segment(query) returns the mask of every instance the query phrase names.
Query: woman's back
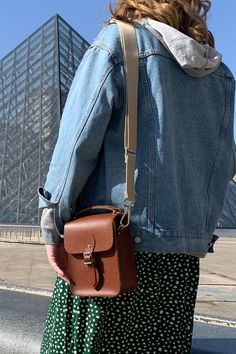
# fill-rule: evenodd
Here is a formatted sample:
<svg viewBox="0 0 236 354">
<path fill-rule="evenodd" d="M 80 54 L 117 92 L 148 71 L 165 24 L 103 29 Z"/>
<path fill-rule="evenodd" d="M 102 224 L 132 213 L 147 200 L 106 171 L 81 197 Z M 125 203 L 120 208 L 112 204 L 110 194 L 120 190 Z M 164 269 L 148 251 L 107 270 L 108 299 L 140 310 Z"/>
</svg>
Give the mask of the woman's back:
<svg viewBox="0 0 236 354">
<path fill-rule="evenodd" d="M 131 215 L 133 234 L 139 236 L 136 246 L 138 250 L 201 253 L 207 252 L 219 214 L 222 208 L 228 182 L 235 172 L 233 151 L 234 147 L 233 132 L 234 76 L 222 62 L 215 72 L 205 74 L 201 77 L 191 76 L 183 70 L 163 44 L 147 29 L 136 23 L 136 33 L 139 51 L 139 82 L 137 154 L 135 179 L 136 201 Z M 88 127 L 88 135 L 84 132 L 85 139 L 92 139 L 94 143 L 88 147 L 83 139 L 86 160 L 91 161 L 89 169 L 80 162 L 80 173 L 73 172 L 73 160 L 77 155 L 72 153 L 64 160 L 71 161 L 70 170 L 61 180 L 69 180 L 60 196 L 61 211 L 71 208 L 79 209 L 94 204 L 109 204 L 122 205 L 125 185 L 125 170 L 123 144 L 125 105 L 125 87 L 123 59 L 117 25 L 113 24 L 105 28 L 97 37 L 90 50 L 96 50 L 99 54 L 91 59 L 90 66 L 99 67 L 99 71 L 92 81 L 95 92 L 102 92 L 96 97 L 101 117 L 109 117 L 103 142 L 95 137 L 102 134 L 103 124 L 98 122 L 98 114 L 92 112 L 84 128 Z M 103 75 L 112 70 L 117 93 L 110 100 L 112 106 L 106 103 L 109 86 L 103 85 Z M 75 152 L 81 148 L 79 139 L 76 141 L 76 130 L 72 128 L 70 139 L 72 144 L 68 151 Z M 86 86 L 87 76 L 77 78 L 80 95 Z M 88 89 L 83 95 L 86 105 L 83 109 L 89 108 L 89 97 L 90 93 Z M 56 150 L 59 159 L 65 147 L 62 143 Z M 93 159 L 93 152 L 96 148 L 101 150 L 97 160 Z M 78 196 L 83 183 L 85 183 L 82 193 Z M 63 190 L 59 182 L 56 188 Z M 58 174 L 62 167 L 58 163 Z M 57 166 L 57 157 L 53 161 Z M 74 187 L 72 194 L 71 183 Z"/>
</svg>

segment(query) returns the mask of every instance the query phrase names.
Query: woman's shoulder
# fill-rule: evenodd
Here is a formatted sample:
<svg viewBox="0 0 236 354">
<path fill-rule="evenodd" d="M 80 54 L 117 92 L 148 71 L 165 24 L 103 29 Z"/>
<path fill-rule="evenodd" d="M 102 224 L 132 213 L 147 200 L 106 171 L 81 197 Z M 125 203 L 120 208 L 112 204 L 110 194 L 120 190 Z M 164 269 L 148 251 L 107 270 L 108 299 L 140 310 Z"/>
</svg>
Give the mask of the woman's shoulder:
<svg viewBox="0 0 236 354">
<path fill-rule="evenodd" d="M 123 61 L 123 56 L 121 43 L 119 29 L 116 23 L 109 24 L 104 24 L 104 26 L 98 34 L 91 45 L 92 46 L 97 46 L 107 51 L 119 61 Z M 168 52 L 164 47 L 160 41 L 147 29 L 142 25 L 135 22 L 134 24 L 139 53 L 139 55 L 145 55 L 157 53 L 171 58 L 170 54 Z"/>
<path fill-rule="evenodd" d="M 226 64 L 225 62 L 221 61 L 221 62 L 218 68 L 215 73 L 221 76 L 235 80 L 234 74 L 233 73 L 230 69 Z"/>
<path fill-rule="evenodd" d="M 123 56 L 122 55 L 122 50 L 119 31 L 118 26 L 114 23 L 110 24 L 105 24 L 91 44 L 91 48 L 95 46 L 107 51 L 118 60 L 122 60 Z"/>
</svg>

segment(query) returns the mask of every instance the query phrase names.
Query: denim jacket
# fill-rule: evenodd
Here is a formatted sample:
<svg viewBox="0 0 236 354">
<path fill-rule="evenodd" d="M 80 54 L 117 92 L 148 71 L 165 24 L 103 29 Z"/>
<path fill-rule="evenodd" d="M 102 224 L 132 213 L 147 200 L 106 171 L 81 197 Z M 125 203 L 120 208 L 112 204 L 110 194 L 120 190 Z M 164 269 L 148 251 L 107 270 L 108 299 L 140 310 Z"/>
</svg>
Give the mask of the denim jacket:
<svg viewBox="0 0 236 354">
<path fill-rule="evenodd" d="M 136 251 L 165 252 L 197 254 L 205 254 L 212 251 L 212 247 L 216 239 L 214 231 L 224 203 L 228 184 L 236 172 L 236 158 L 233 131 L 235 82 L 232 73 L 222 61 L 214 72 L 204 76 L 194 77 L 187 74 L 156 35 L 142 25 L 136 23 L 135 27 L 139 53 L 139 81 L 137 150 L 135 174 L 135 204 L 131 211 L 131 227 Z M 101 31 L 85 54 L 75 76 L 64 108 L 58 137 L 44 186 L 39 187 L 39 208 L 52 208 L 58 237 L 63 238 L 63 228 L 65 223 L 71 219 L 76 211 L 91 205 L 104 204 L 123 206 L 125 183 L 124 145 L 123 140 L 126 96 L 125 90 L 124 64 L 118 29 L 116 23 L 107 26 Z"/>
</svg>

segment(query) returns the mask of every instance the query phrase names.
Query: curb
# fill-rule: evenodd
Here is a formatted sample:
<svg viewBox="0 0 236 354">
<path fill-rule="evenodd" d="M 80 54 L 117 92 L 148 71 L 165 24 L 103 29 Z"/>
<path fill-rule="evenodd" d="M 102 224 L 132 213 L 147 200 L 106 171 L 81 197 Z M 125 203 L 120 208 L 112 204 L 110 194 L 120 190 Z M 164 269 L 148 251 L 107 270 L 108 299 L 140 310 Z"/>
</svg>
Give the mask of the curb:
<svg viewBox="0 0 236 354">
<path fill-rule="evenodd" d="M 232 328 L 236 329 L 236 321 L 235 319 L 219 317 L 210 317 L 203 314 L 195 314 L 194 316 L 194 320 L 195 322 L 199 322 L 207 324 L 221 326 L 225 327 Z"/>
<path fill-rule="evenodd" d="M 40 226 L 36 225 L 0 225 L 0 242 L 8 242 L 36 244 L 43 244 L 42 239 Z"/>
<path fill-rule="evenodd" d="M 4 284 L 0 284 L 0 290 L 5 290 L 19 292 L 28 294 L 44 296 L 49 297 L 53 296 L 52 295 L 53 291 L 47 289 L 37 288 L 28 287 L 24 286 L 20 286 L 15 284 L 10 284 L 6 283 Z"/>
</svg>

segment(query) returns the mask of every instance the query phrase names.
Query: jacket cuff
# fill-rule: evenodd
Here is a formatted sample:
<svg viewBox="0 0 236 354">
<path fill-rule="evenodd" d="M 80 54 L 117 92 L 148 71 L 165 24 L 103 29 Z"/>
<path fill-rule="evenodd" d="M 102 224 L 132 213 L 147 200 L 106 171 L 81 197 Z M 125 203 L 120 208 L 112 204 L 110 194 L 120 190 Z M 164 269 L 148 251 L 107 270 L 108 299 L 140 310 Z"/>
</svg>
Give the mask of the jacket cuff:
<svg viewBox="0 0 236 354">
<path fill-rule="evenodd" d="M 45 208 L 42 213 L 41 220 L 40 224 L 42 233 L 42 240 L 44 244 L 58 245 L 62 243 L 64 241 L 62 237 L 57 233 L 54 220 L 54 209 L 52 208 Z"/>
<path fill-rule="evenodd" d="M 44 195 L 46 194 L 43 187 L 39 187 L 37 191 L 38 192 L 39 200 L 39 208 L 55 208 L 59 205 L 57 204 L 59 203 L 50 201 L 50 199 L 48 195 Z"/>
</svg>

